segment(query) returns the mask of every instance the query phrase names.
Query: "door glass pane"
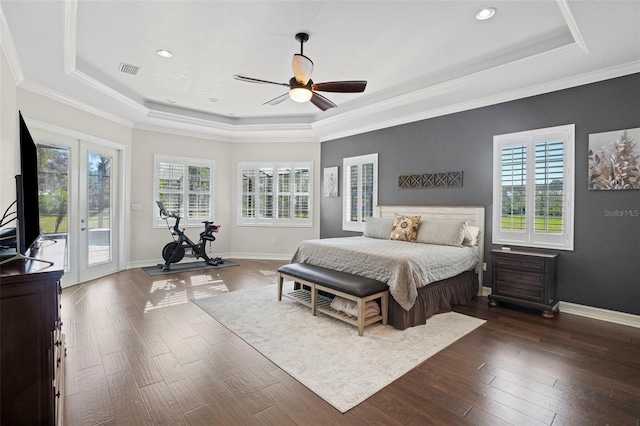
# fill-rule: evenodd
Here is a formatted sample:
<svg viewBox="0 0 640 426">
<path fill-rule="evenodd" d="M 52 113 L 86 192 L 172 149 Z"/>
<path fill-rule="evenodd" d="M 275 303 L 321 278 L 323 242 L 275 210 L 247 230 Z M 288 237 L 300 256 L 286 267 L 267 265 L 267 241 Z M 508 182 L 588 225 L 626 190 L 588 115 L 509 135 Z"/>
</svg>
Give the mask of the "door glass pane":
<svg viewBox="0 0 640 426">
<path fill-rule="evenodd" d="M 44 236 L 48 239 L 61 239 L 66 240 L 68 236 L 69 184 L 69 162 L 70 152 L 69 148 L 38 145 L 38 174 L 40 225 Z"/>
<path fill-rule="evenodd" d="M 99 263 L 108 262 L 112 260 L 111 245 L 112 201 L 112 181 L 111 170 L 112 158 L 93 153 L 89 153 L 88 162 L 88 174 L 87 178 L 88 186 L 87 202 L 88 212 L 87 222 L 86 226 L 88 234 L 88 265 L 91 266 Z"/>
</svg>

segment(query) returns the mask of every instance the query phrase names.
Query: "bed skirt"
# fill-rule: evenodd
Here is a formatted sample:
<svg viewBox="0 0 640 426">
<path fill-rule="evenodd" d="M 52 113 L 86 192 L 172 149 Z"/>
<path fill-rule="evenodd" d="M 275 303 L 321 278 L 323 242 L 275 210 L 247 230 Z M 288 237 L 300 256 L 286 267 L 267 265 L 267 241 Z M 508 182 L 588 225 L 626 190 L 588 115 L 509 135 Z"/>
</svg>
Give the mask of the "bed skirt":
<svg viewBox="0 0 640 426">
<path fill-rule="evenodd" d="M 436 314 L 451 311 L 452 306 L 459 305 L 464 305 L 476 295 L 479 287 L 479 282 L 476 273 L 471 270 L 458 275 L 454 277 L 432 283 L 426 286 L 419 288 L 417 298 L 413 307 L 408 311 L 404 310 L 394 299 L 393 297 L 389 298 L 388 315 L 388 323 L 398 330 L 403 330 L 410 327 L 424 324 L 428 318 Z"/>
</svg>

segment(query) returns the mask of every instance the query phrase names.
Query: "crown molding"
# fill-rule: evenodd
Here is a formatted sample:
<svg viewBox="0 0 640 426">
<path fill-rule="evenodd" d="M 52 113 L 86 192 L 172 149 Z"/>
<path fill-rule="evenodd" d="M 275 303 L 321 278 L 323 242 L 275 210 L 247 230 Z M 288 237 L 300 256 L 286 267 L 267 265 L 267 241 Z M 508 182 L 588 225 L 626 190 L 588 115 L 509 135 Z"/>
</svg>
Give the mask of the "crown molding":
<svg viewBox="0 0 640 426">
<path fill-rule="evenodd" d="M 567 0 L 555 0 L 559 7 L 564 20 L 572 35 L 575 42 L 585 53 L 589 53 L 588 49 L 576 22 Z"/>
<path fill-rule="evenodd" d="M 418 113 L 411 113 L 405 110 L 410 106 L 408 102 L 389 105 L 395 100 L 375 104 L 355 111 L 347 117 L 333 117 L 327 119 L 335 122 L 339 119 L 349 119 L 352 125 L 349 129 L 340 129 L 340 123 L 328 123 L 320 121 L 315 124 L 320 134 L 320 140 L 324 142 L 349 136 L 401 125 L 436 117 L 515 100 L 589 84 L 640 72 L 640 61 L 634 61 L 629 63 L 540 84 L 525 87 L 438 108 L 412 108 Z M 382 120 L 367 120 L 367 115 L 381 114 L 383 113 L 390 118 Z M 428 98 L 416 98 L 414 105 L 420 102 L 428 101 Z M 478 77 L 477 84 L 483 81 L 485 85 L 487 80 Z M 455 84 L 455 80 L 444 84 Z M 435 87 L 433 93 L 440 92 Z M 329 125 L 333 125 L 335 130 L 330 129 Z M 466 83 L 458 81 L 459 86 Z M 364 123 L 359 126 L 355 123 Z M 505 73 L 500 78 L 506 77 Z"/>
<path fill-rule="evenodd" d="M 71 74 L 76 68 L 76 57 L 77 11 L 77 0 L 66 0 L 64 6 L 64 16 L 63 20 L 64 24 L 63 33 L 63 51 L 65 75 Z"/>
<path fill-rule="evenodd" d="M 68 76 L 78 81 L 84 85 L 96 90 L 106 95 L 110 98 L 141 114 L 146 115 L 149 110 L 144 105 L 117 91 L 109 87 L 92 77 L 81 71 L 74 69 L 69 72 Z"/>
<path fill-rule="evenodd" d="M 127 127 L 132 128 L 135 122 L 127 120 L 118 115 L 110 114 L 105 111 L 61 94 L 43 86 L 34 83 L 30 81 L 23 81 L 18 87 L 51 99 L 61 103 L 116 123 Z"/>
<path fill-rule="evenodd" d="M 546 67 L 584 55 L 584 51 L 576 44 L 572 43 L 549 51 L 537 54 L 508 63 L 489 68 L 457 78 L 412 91 L 403 95 L 374 103 L 344 114 L 315 121 L 314 126 L 321 135 L 321 140 L 325 141 L 360 133 L 391 127 L 464 110 L 501 102 L 514 99 L 509 97 L 505 98 L 504 93 L 478 98 L 470 101 L 441 108 L 418 107 L 413 109 L 421 112 L 415 113 L 406 113 L 406 109 L 411 106 L 415 107 L 441 95 L 467 90 L 472 91 L 479 87 L 487 87 L 492 86 L 491 82 L 499 83 L 517 75 L 521 75 L 531 69 L 533 62 L 537 66 Z M 366 118 L 384 113 L 388 118 L 373 120 Z M 365 122 L 361 127 L 355 127 L 352 123 Z M 350 129 L 339 129 L 346 126 L 348 121 L 351 125 Z M 525 91 L 529 92 L 525 88 L 513 92 Z M 331 130 L 336 127 L 336 131 Z"/>
<path fill-rule="evenodd" d="M 140 118 L 128 118 L 125 112 L 110 112 L 104 107 L 96 107 L 26 80 L 22 72 L 13 40 L 0 5 L 0 25 L 1 45 L 17 86 L 130 128 L 171 133 L 233 143 L 280 142 L 321 142 L 396 126 L 444 115 L 528 97 L 634 73 L 640 72 L 640 61 L 633 62 L 540 84 L 531 83 L 513 90 L 506 88 L 498 93 L 489 93 L 486 86 L 498 91 L 505 81 L 513 81 L 516 76 L 526 75 L 534 67 L 555 67 L 589 55 L 589 51 L 582 37 L 567 0 L 556 0 L 568 29 L 567 44 L 441 82 L 418 81 L 416 90 L 384 99 L 380 97 L 369 104 L 353 104 L 351 108 L 326 114 L 304 115 L 286 118 L 278 117 L 235 118 L 176 108 L 171 108 L 142 99 L 134 99 L 115 90 L 76 68 L 76 37 L 78 0 L 64 0 L 64 67 L 66 76 L 78 82 L 81 87 L 94 90 L 112 100 L 125 111 L 132 112 Z M 452 94 L 451 99 L 464 93 L 472 99 L 444 106 L 440 98 Z"/>
<path fill-rule="evenodd" d="M 1 3 L 0 6 L 0 46 L 3 51 L 13 77 L 15 84 L 18 85 L 24 81 L 24 77 L 14 42 L 3 12 Z"/>
</svg>

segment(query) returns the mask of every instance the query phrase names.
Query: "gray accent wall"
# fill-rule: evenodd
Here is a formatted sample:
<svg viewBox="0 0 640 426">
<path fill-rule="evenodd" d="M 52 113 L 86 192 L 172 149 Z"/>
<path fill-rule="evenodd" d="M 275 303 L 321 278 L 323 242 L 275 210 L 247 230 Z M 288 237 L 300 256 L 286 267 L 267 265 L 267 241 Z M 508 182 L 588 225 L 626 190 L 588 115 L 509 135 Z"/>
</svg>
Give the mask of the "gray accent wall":
<svg viewBox="0 0 640 426">
<path fill-rule="evenodd" d="M 501 247 L 491 245 L 492 199 L 492 148 L 494 135 L 575 123 L 575 181 L 575 238 L 574 251 L 559 251 L 558 292 L 561 301 L 640 315 L 640 216 L 633 213 L 640 210 L 640 190 L 588 191 L 588 134 L 640 127 L 640 73 L 591 84 L 466 111 L 321 143 L 321 168 L 339 166 L 342 175 L 342 158 L 378 152 L 379 205 L 411 205 L 416 204 L 437 205 L 484 206 L 486 210 L 486 261 L 485 284 L 491 281 L 490 249 Z M 399 175 L 454 171 L 463 171 L 463 186 L 459 188 L 399 189 L 397 183 Z M 320 238 L 361 235 L 341 230 L 342 187 L 338 198 L 321 198 Z"/>
</svg>

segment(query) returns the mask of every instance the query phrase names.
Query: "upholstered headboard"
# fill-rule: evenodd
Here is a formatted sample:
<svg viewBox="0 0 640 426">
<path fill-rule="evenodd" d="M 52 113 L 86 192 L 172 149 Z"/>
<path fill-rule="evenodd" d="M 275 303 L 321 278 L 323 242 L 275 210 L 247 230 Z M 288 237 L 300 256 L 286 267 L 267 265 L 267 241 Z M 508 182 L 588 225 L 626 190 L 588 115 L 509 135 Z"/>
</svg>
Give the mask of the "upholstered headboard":
<svg viewBox="0 0 640 426">
<path fill-rule="evenodd" d="M 377 207 L 379 217 L 391 217 L 396 213 L 411 216 L 419 215 L 424 219 L 441 219 L 467 221 L 467 224 L 477 226 L 480 230 L 477 247 L 480 260 L 476 268 L 476 272 L 478 275 L 479 285 L 478 294 L 482 295 L 483 277 L 484 253 L 485 219 L 485 208 L 474 206 L 437 206 L 415 205 L 382 205 Z"/>
</svg>

